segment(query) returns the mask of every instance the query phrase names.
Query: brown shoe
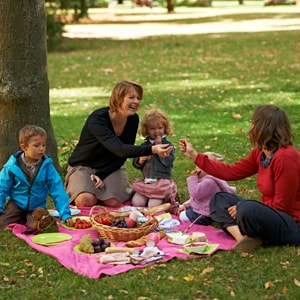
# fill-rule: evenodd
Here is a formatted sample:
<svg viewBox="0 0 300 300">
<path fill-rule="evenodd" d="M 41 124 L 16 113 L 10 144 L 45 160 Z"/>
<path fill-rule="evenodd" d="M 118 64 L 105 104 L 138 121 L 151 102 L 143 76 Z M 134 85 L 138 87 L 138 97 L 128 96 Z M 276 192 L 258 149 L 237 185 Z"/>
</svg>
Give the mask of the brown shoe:
<svg viewBox="0 0 300 300">
<path fill-rule="evenodd" d="M 233 249 L 234 251 L 241 252 L 251 252 L 257 249 L 261 246 L 263 242 L 260 238 L 255 238 L 247 237 L 236 243 Z"/>
</svg>

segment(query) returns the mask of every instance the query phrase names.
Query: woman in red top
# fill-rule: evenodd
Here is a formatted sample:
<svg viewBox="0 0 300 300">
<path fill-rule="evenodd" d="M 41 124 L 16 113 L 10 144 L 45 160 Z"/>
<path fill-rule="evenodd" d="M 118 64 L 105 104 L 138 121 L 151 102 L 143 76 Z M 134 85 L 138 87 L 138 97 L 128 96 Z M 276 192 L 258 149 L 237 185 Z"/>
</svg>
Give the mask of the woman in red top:
<svg viewBox="0 0 300 300">
<path fill-rule="evenodd" d="M 248 136 L 251 143 L 255 146 L 248 156 L 232 164 L 227 164 L 209 159 L 206 155 L 197 153 L 192 144 L 185 140 L 180 141 L 180 151 L 200 168 L 211 175 L 227 181 L 236 181 L 257 174 L 257 186 L 262 195 L 261 202 L 254 200 L 246 200 L 230 193 L 218 193 L 212 197 L 210 204 L 211 216 L 214 221 L 221 225 L 224 231 L 233 236 L 237 242 L 234 248 L 238 251 L 249 251 L 254 250 L 264 243 L 270 245 L 300 245 L 300 154 L 293 146 L 293 136 L 288 118 L 283 110 L 273 105 L 261 105 L 256 110 L 253 115 Z"/>
</svg>

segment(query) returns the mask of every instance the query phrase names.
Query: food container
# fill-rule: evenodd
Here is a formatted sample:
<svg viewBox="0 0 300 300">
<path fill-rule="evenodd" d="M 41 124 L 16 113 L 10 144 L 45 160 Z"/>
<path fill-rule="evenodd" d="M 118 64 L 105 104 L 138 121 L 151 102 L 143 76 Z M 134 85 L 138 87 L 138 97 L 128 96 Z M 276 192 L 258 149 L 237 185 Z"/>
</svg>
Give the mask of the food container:
<svg viewBox="0 0 300 300">
<path fill-rule="evenodd" d="M 157 245 L 160 240 L 160 237 L 158 233 L 157 232 L 153 232 L 153 233 L 148 234 L 146 244 L 147 247 L 153 247 Z"/>
<path fill-rule="evenodd" d="M 203 252 L 206 248 L 208 244 L 209 243 L 203 242 L 193 242 L 195 243 L 191 243 L 184 245 L 184 247 L 188 252 L 193 253 L 199 253 Z"/>
<path fill-rule="evenodd" d="M 132 228 L 135 227 L 137 223 L 137 218 L 140 216 L 134 211 L 132 211 L 129 216 L 127 220 L 126 221 L 127 226 L 128 228 Z"/>
<path fill-rule="evenodd" d="M 193 232 L 191 236 L 191 243 L 194 242 L 207 242 L 207 238 L 205 234 L 201 232 Z"/>
<path fill-rule="evenodd" d="M 190 236 L 190 235 L 183 234 L 181 231 L 170 231 L 172 232 L 167 232 L 166 235 L 169 242 L 172 243 L 176 244 L 183 245 L 189 242 Z"/>
</svg>

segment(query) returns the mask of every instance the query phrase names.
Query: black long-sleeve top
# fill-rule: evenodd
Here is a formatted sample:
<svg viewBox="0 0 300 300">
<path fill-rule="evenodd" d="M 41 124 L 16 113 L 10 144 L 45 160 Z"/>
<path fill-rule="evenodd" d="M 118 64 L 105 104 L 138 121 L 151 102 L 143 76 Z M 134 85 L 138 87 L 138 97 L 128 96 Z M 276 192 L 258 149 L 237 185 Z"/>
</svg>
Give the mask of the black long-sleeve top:
<svg viewBox="0 0 300 300">
<path fill-rule="evenodd" d="M 79 141 L 69 159 L 69 166 L 87 166 L 96 169 L 96 173 L 102 180 L 112 173 L 120 168 L 128 158 L 143 156 L 152 154 L 151 145 L 134 146 L 139 123 L 139 118 L 137 114 L 128 117 L 123 133 L 119 137 L 115 134 L 112 123 L 109 117 L 108 107 L 104 107 L 96 110 L 89 115 L 82 129 Z"/>
</svg>

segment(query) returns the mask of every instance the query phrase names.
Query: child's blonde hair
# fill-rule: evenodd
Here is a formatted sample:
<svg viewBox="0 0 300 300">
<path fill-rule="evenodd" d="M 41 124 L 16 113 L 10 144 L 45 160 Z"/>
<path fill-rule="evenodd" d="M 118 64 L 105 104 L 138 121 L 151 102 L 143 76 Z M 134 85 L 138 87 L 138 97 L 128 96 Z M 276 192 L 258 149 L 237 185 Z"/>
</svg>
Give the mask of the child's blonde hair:
<svg viewBox="0 0 300 300">
<path fill-rule="evenodd" d="M 27 125 L 20 129 L 19 134 L 19 144 L 23 144 L 27 146 L 30 139 L 35 136 L 40 136 L 47 137 L 46 131 L 42 128 L 38 126 L 34 125 Z"/>
<path fill-rule="evenodd" d="M 205 152 L 204 154 L 208 156 L 209 159 L 217 161 L 222 161 L 224 158 L 224 156 L 220 154 L 213 152 Z"/>
<path fill-rule="evenodd" d="M 149 125 L 152 126 L 157 126 L 161 125 L 164 127 L 166 136 L 167 135 L 169 135 L 173 134 L 173 131 L 171 123 L 169 119 L 165 113 L 160 109 L 152 109 L 146 113 L 141 122 L 141 128 L 140 132 L 143 137 L 146 137 L 148 134 L 148 129 Z"/>
</svg>

